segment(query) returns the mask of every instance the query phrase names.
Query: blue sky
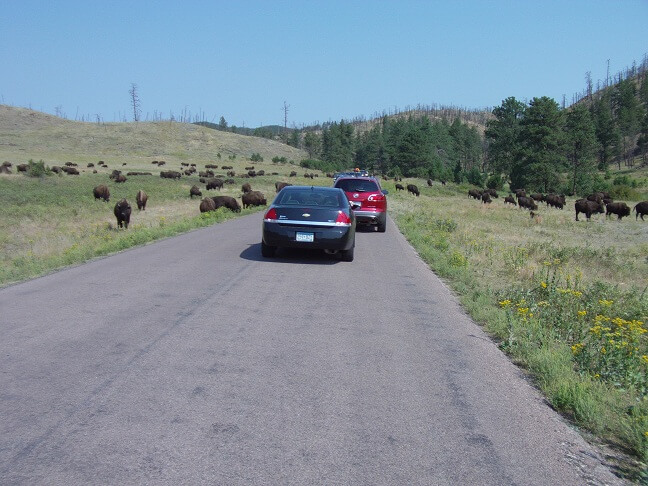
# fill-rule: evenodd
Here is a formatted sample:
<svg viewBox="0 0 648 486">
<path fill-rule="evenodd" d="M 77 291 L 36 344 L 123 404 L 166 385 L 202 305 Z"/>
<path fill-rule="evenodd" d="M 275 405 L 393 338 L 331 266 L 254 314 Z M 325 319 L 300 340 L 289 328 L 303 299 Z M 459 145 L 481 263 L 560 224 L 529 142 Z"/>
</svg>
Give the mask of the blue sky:
<svg viewBox="0 0 648 486">
<path fill-rule="evenodd" d="M 283 103 L 289 104 L 288 126 L 352 118 L 420 103 L 479 108 L 498 106 L 509 95 L 525 101 L 537 96 L 549 96 L 560 102 L 585 88 L 585 72 L 590 71 L 594 82 L 605 79 L 608 60 L 611 74 L 641 62 L 648 51 L 648 0 L 449 1 L 281 1 L 95 1 L 5 0 L 0 14 L 0 103 L 54 113 L 57 108 L 70 119 L 94 119 L 98 114 L 105 122 L 132 118 L 128 92 L 132 83 L 137 83 L 143 119 L 190 113 L 216 123 L 222 115 L 230 125 L 251 127 L 283 123 Z"/>
</svg>

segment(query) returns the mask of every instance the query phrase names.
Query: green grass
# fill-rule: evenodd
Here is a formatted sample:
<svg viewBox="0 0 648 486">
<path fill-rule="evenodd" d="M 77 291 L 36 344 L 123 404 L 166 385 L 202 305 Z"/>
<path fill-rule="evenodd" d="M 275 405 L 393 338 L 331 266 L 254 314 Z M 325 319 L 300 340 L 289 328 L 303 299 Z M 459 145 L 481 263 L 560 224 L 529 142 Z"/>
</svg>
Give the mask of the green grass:
<svg viewBox="0 0 648 486">
<path fill-rule="evenodd" d="M 626 464 L 628 476 L 636 478 L 648 459 L 648 228 L 648 223 L 629 218 L 619 221 L 598 215 L 590 222 L 574 220 L 573 199 L 561 210 L 539 207 L 537 218 L 531 218 L 528 211 L 505 206 L 501 197 L 488 206 L 467 197 L 468 187 L 446 186 L 427 187 L 423 181 L 411 180 L 422 189 L 419 198 L 395 190 L 391 181 L 384 184 L 390 191 L 390 211 L 399 228 L 421 256 L 458 294 L 464 306 L 477 322 L 481 323 L 512 359 L 527 370 L 553 406 L 580 426 L 645 463 Z M 610 323 L 610 330 L 596 333 L 597 318 Z"/>
</svg>

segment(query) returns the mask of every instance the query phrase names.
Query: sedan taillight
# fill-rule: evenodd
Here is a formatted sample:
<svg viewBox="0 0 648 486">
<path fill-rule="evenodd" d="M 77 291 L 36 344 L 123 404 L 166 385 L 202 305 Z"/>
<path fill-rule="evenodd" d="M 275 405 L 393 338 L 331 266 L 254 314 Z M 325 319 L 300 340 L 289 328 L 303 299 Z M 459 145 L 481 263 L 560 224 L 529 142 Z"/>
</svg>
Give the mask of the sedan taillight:
<svg viewBox="0 0 648 486">
<path fill-rule="evenodd" d="M 264 221 L 274 221 L 278 220 L 278 216 L 276 211 L 274 208 L 270 208 L 266 213 L 264 217 Z"/>
<path fill-rule="evenodd" d="M 339 211 L 339 213 L 335 223 L 339 226 L 350 226 L 351 224 L 351 219 L 345 212 L 341 211 Z"/>
</svg>

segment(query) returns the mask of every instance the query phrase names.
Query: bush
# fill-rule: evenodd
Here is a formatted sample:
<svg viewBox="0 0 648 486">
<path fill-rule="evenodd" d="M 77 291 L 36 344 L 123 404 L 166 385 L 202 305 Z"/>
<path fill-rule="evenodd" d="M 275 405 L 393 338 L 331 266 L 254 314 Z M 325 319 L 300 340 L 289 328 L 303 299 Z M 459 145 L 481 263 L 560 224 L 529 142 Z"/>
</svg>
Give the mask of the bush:
<svg viewBox="0 0 648 486">
<path fill-rule="evenodd" d="M 466 173 L 466 177 L 469 182 L 474 185 L 479 187 L 483 187 L 484 181 L 484 174 L 477 169 L 479 168 L 473 167 Z"/>
<path fill-rule="evenodd" d="M 277 163 L 283 163 L 283 164 L 287 163 L 287 161 L 286 157 L 280 157 L 276 156 L 272 158 L 272 162 L 276 164 Z"/>
<path fill-rule="evenodd" d="M 46 167 L 43 161 L 35 162 L 30 159 L 29 162 L 29 166 L 27 170 L 27 175 L 31 177 L 42 177 L 48 175 L 52 173 L 50 169 Z"/>
<path fill-rule="evenodd" d="M 486 187 L 491 189 L 502 190 L 504 183 L 500 175 L 498 174 L 494 174 L 489 177 L 488 178 L 486 182 Z"/>
<path fill-rule="evenodd" d="M 636 180 L 631 178 L 627 175 L 622 175 L 624 176 L 618 176 L 614 178 L 613 183 L 614 186 L 628 186 L 633 188 L 637 188 L 638 184 Z"/>
<path fill-rule="evenodd" d="M 263 158 L 259 153 L 253 153 L 250 158 L 251 161 L 256 162 L 263 162 L 264 159 Z"/>
<path fill-rule="evenodd" d="M 614 199 L 639 200 L 642 198 L 638 191 L 626 185 L 614 185 L 609 192 L 610 192 L 610 196 Z"/>
</svg>

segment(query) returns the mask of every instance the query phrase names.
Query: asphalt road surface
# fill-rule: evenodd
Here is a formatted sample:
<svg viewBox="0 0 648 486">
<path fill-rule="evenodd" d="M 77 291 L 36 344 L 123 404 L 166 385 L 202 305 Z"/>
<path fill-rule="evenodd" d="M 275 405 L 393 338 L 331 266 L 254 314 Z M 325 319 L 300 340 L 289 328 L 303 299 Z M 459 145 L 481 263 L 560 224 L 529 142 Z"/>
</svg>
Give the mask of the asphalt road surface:
<svg viewBox="0 0 648 486">
<path fill-rule="evenodd" d="M 318 252 L 290 251 L 270 260 L 260 258 L 261 217 L 258 213 L 98 260 L 0 290 L 0 485 L 138 484 L 291 485 L 490 485 L 623 484 L 603 464 L 595 451 L 551 409 L 476 324 L 465 315 L 448 289 L 419 258 L 389 220 L 386 233 L 358 232 L 354 263 L 338 262 Z"/>
</svg>

